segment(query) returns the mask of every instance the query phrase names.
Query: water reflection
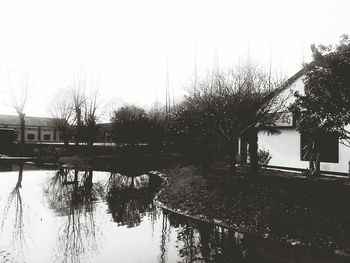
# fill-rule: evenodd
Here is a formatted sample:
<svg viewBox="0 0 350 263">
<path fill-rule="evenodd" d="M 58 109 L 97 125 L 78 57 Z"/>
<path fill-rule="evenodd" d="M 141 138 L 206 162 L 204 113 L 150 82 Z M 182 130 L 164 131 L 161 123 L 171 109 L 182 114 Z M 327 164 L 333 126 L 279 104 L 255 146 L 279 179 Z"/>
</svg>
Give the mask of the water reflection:
<svg viewBox="0 0 350 263">
<path fill-rule="evenodd" d="M 175 246 L 170 237 L 172 230 L 176 229 L 176 236 L 175 245 L 178 254 L 178 258 L 177 262 L 240 262 L 244 263 L 253 262 L 287 262 L 310 262 L 314 263 L 327 262 L 345 262 L 345 259 L 340 259 L 333 255 L 329 254 L 325 251 L 317 250 L 307 250 L 301 247 L 284 244 L 280 242 L 265 239 L 249 235 L 245 235 L 234 230 L 184 217 L 165 210 L 163 213 L 163 222 L 160 240 L 160 263 L 173 262 L 173 257 L 168 260 L 167 253 Z"/>
<path fill-rule="evenodd" d="M 167 262 L 341 262 L 345 261 L 326 256 L 320 251 L 313 252 L 273 241 L 241 234 L 235 231 L 218 226 L 204 223 L 168 212 L 156 207 L 153 203 L 153 199 L 160 186 L 159 177 L 144 174 L 132 177 L 117 173 L 98 172 L 89 170 L 81 171 L 74 169 L 61 168 L 58 172 L 46 171 L 27 171 L 23 185 L 23 166 L 16 175 L 11 172 L 1 173 L 0 197 L 2 213 L 0 243 L 0 262 Z M 19 260 L 18 253 L 22 253 L 24 248 L 23 260 Z M 22 204 L 25 198 L 26 204 Z"/>
<path fill-rule="evenodd" d="M 101 236 L 102 234 L 96 225 L 95 211 L 96 201 L 103 198 L 103 185 L 99 182 L 93 183 L 93 170 L 81 171 L 74 169 L 60 168 L 51 179 L 46 192 L 50 206 L 55 212 L 61 216 L 66 217 L 58 232 L 56 257 L 59 262 L 81 262 L 89 254 L 97 252 L 99 247 L 97 242 L 98 238 L 97 235 Z"/>
<path fill-rule="evenodd" d="M 21 255 L 22 255 L 25 244 L 25 232 L 23 220 L 23 202 L 21 194 L 22 181 L 23 177 L 23 163 L 19 165 L 17 181 L 15 185 L 9 195 L 5 204 L 5 206 L 2 212 L 1 229 L 1 235 L 4 235 L 5 228 L 10 234 L 12 232 L 11 236 L 12 238 L 11 243 L 14 251 Z M 6 254 L 4 251 L 0 251 L 2 254 L 2 256 Z"/>
<path fill-rule="evenodd" d="M 145 174 L 135 177 L 131 177 L 116 173 L 111 173 L 107 185 L 107 201 L 109 209 L 114 221 L 121 225 L 125 225 L 129 227 L 134 227 L 140 224 L 143 214 L 154 211 L 153 199 L 160 186 L 160 179 L 155 176 L 150 176 Z"/>
<path fill-rule="evenodd" d="M 168 244 L 170 241 L 169 237 L 171 229 L 176 229 L 176 246 L 178 251 L 178 255 L 180 259 L 178 262 L 271 262 L 266 260 L 262 257 L 256 257 L 254 250 L 252 249 L 248 251 L 249 245 L 247 242 L 248 238 L 242 234 L 222 227 L 193 220 L 167 211 L 163 211 L 163 220 L 161 240 L 161 247 L 160 262 L 167 262 L 167 258 L 166 253 Z"/>
<path fill-rule="evenodd" d="M 121 225 L 126 225 L 129 227 L 134 227 L 139 225 L 142 219 L 144 213 L 154 211 L 153 199 L 160 186 L 160 178 L 144 174 L 140 176 L 127 176 L 116 173 L 110 173 L 106 183 L 93 180 L 93 170 L 82 171 L 61 167 L 50 179 L 47 187 L 45 191 L 50 208 L 54 210 L 56 214 L 65 219 L 58 232 L 56 251 L 56 257 L 58 262 L 81 262 L 85 261 L 87 256 L 98 253 L 99 249 L 99 244 L 98 240 L 102 240 L 102 233 L 96 223 L 97 219 L 95 214 L 98 201 L 107 201 L 108 209 L 114 221 Z"/>
</svg>

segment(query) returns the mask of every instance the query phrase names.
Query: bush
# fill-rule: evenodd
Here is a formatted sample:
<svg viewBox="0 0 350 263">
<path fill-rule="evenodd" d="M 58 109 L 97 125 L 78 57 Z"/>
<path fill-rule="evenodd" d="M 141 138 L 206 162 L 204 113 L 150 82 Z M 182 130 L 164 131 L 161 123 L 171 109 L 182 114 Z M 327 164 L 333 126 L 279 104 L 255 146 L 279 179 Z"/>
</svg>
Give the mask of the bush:
<svg viewBox="0 0 350 263">
<path fill-rule="evenodd" d="M 57 163 L 59 156 L 58 152 L 55 148 L 51 147 L 44 147 L 46 148 L 42 148 L 38 149 L 39 148 L 34 149 L 35 156 L 39 158 L 38 159 L 39 163 L 43 164 L 44 163 Z"/>
<path fill-rule="evenodd" d="M 269 151 L 267 150 L 259 150 L 258 155 L 258 161 L 259 165 L 268 165 L 268 164 L 270 161 L 272 157 Z"/>
</svg>

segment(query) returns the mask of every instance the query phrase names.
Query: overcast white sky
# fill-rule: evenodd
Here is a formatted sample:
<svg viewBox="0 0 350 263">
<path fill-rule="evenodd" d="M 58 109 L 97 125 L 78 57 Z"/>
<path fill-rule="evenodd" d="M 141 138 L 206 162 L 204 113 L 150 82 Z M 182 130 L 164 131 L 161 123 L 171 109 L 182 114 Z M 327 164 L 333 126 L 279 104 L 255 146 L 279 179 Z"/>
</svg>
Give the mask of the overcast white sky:
<svg viewBox="0 0 350 263">
<path fill-rule="evenodd" d="M 10 106 L 11 102 L 9 88 L 16 89 L 23 71 L 30 75 L 32 97 L 28 102 L 25 113 L 34 116 L 49 116 L 48 109 L 58 89 L 66 85 L 67 76 L 72 70 L 73 65 L 81 65 L 100 77 L 99 85 L 106 102 L 114 101 L 118 107 L 123 103 L 134 103 L 144 106 L 150 105 L 158 99 L 163 103 L 166 78 L 166 63 L 168 59 L 170 83 L 176 97 L 180 97 L 184 92 L 183 86 L 189 85 L 194 74 L 195 54 L 197 58 L 197 66 L 199 75 L 212 68 L 215 63 L 221 68 L 232 67 L 249 56 L 266 67 L 272 60 L 272 69 L 279 74 L 290 76 L 299 70 L 303 61 L 307 62 L 311 60 L 310 43 L 325 44 L 337 42 L 341 34 L 350 33 L 350 0 L 296 0 L 292 1 L 234 0 L 225 1 L 221 0 L 206 1 L 202 0 L 69 0 L 0 0 L 0 113 L 16 113 Z"/>
</svg>

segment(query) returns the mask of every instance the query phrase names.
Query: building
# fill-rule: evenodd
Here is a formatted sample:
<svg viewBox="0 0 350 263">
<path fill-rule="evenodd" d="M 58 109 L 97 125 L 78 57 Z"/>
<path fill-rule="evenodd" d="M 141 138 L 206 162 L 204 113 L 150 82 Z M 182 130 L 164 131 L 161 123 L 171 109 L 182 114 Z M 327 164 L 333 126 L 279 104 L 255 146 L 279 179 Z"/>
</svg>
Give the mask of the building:
<svg viewBox="0 0 350 263">
<path fill-rule="evenodd" d="M 258 135 L 258 139 L 259 149 L 268 150 L 272 157 L 268 165 L 288 168 L 302 168 L 304 169 L 308 167 L 308 161 L 304 159 L 305 151 L 305 147 L 307 140 L 307 136 L 298 132 L 296 129 L 296 123 L 291 112 L 288 112 L 286 107 L 286 112 L 281 113 L 281 116 L 276 124 L 281 133 L 277 135 L 270 135 L 266 132 L 260 131 Z M 335 136 L 331 134 L 323 134 L 318 137 L 318 142 L 321 154 L 320 156 L 321 164 L 320 169 L 323 171 L 348 174 L 349 173 L 350 157 L 350 147 L 346 146 Z M 304 88 L 303 76 L 307 68 L 305 67 L 291 78 L 290 78 L 280 96 L 285 96 L 296 91 L 303 92 Z M 294 101 L 294 97 L 292 95 L 287 102 L 288 105 Z"/>
<path fill-rule="evenodd" d="M 52 143 L 53 142 L 60 142 L 60 134 L 55 126 L 55 122 L 53 118 L 35 117 L 25 116 L 25 142 L 27 143 L 48 142 Z M 0 115 L 0 129 L 12 129 L 14 132 L 14 141 L 21 141 L 21 129 L 19 116 L 13 115 Z"/>
</svg>

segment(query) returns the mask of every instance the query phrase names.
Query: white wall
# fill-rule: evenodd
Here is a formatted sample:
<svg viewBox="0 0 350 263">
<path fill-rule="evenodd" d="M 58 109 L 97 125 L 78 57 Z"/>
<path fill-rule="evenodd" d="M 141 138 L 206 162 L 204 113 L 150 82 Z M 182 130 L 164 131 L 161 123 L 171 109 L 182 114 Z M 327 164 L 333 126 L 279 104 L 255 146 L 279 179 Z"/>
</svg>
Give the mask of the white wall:
<svg viewBox="0 0 350 263">
<path fill-rule="evenodd" d="M 259 132 L 258 139 L 259 149 L 267 150 L 271 153 L 272 158 L 269 164 L 270 165 L 300 168 L 308 168 L 308 161 L 300 161 L 300 134 L 294 129 L 283 129 L 279 135 L 269 135 L 265 132 Z M 343 144 L 339 144 L 339 163 L 321 163 L 321 170 L 339 172 L 348 173 L 349 167 L 348 163 L 350 159 L 350 147 L 344 146 Z"/>
<path fill-rule="evenodd" d="M 300 161 L 300 134 L 294 129 L 283 129 L 281 134 L 275 135 L 269 135 L 265 132 L 260 132 L 258 135 L 258 141 L 259 149 L 268 150 L 273 158 L 270 161 L 269 165 L 284 166 L 289 167 L 304 168 L 308 167 L 308 163 L 304 161 Z"/>
<path fill-rule="evenodd" d="M 28 130 L 26 127 L 25 132 L 25 141 L 28 142 L 33 142 L 38 140 L 38 133 L 37 128 L 35 131 L 32 127 L 33 130 Z M 28 139 L 28 134 L 34 134 L 34 139 L 30 140 L 32 139 Z M 21 134 L 20 132 L 19 135 Z"/>
</svg>

